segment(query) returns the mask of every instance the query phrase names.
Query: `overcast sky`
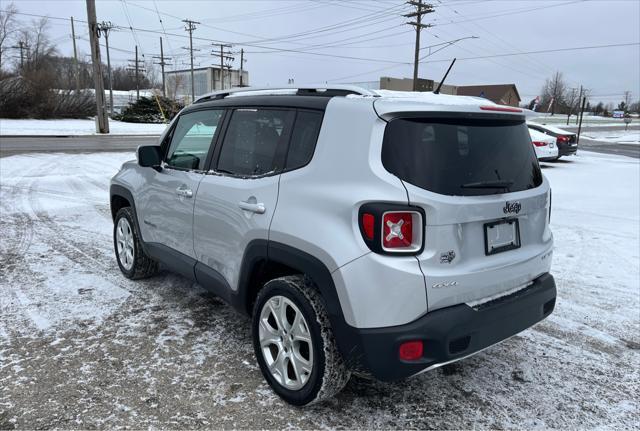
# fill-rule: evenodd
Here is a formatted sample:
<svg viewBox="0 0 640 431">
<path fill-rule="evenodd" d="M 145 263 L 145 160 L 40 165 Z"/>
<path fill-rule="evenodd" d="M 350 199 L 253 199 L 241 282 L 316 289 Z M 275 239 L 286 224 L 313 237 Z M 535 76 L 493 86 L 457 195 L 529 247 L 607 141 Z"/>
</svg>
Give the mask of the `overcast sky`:
<svg viewBox="0 0 640 431">
<path fill-rule="evenodd" d="M 412 77 L 415 34 L 401 15 L 411 11 L 412 7 L 399 0 L 359 0 L 213 1 L 123 0 L 103 1 L 97 0 L 98 21 L 106 20 L 123 27 L 112 33 L 110 39 L 112 64 L 124 64 L 131 57 L 136 44 L 147 59 L 160 53 L 159 36 L 165 38 L 165 52 L 179 68 L 187 68 L 188 35 L 181 20 L 187 18 L 201 22 L 194 33 L 194 45 L 197 49 L 196 65 L 206 66 L 219 61 L 210 54 L 212 41 L 222 41 L 233 44 L 232 51 L 245 50 L 245 64 L 252 85 L 281 85 L 294 78 L 296 84 L 377 81 L 380 76 Z M 422 34 L 422 47 L 471 36 L 479 38 L 462 40 L 424 59 L 420 66 L 420 77 L 440 80 L 453 56 L 459 59 L 447 80 L 451 84 L 515 83 L 526 102 L 538 94 L 546 78 L 559 69 L 572 87 L 582 85 L 591 90 L 592 99 L 619 103 L 625 90 L 631 91 L 633 101 L 640 97 L 640 0 L 603 1 L 433 0 L 435 12 L 424 17 L 426 22 L 434 25 Z M 72 55 L 72 45 L 69 22 L 53 18 L 75 17 L 80 52 L 85 56 L 89 51 L 85 1 L 22 0 L 14 2 L 20 12 L 50 16 L 50 32 L 60 54 Z M 628 43 L 637 45 L 476 59 L 464 58 L 556 49 Z M 25 22 L 35 18 L 20 15 Z M 9 3 L 5 0 L 1 1 L 3 9 Z M 428 55 L 428 47 L 420 55 Z M 239 67 L 238 54 L 234 66 Z"/>
</svg>

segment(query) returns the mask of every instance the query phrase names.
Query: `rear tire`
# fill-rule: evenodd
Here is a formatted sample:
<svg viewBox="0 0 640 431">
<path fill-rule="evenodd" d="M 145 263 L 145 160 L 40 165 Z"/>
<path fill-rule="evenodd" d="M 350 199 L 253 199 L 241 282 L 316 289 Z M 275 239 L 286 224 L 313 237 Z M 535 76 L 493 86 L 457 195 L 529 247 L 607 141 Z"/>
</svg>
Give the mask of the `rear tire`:
<svg viewBox="0 0 640 431">
<path fill-rule="evenodd" d="M 122 273 L 129 279 L 139 279 L 149 277 L 158 272 L 158 264 L 146 254 L 142 246 L 140 236 L 136 228 L 135 217 L 133 210 L 129 207 L 122 207 L 116 214 L 113 233 L 114 249 L 118 265 Z"/>
<path fill-rule="evenodd" d="M 323 301 L 315 286 L 308 277 L 300 276 L 287 276 L 268 281 L 259 293 L 253 310 L 252 333 L 254 348 L 258 363 L 265 378 L 274 391 L 284 400 L 290 404 L 298 406 L 310 405 L 332 397 L 342 390 L 350 378 L 350 374 L 337 347 Z"/>
</svg>

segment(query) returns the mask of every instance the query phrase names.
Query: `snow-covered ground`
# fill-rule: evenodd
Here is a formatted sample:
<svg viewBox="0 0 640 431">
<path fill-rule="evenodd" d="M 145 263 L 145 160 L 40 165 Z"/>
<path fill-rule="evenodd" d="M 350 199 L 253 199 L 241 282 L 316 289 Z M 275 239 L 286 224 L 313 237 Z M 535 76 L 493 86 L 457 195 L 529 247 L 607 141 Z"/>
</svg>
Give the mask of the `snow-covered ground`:
<svg viewBox="0 0 640 431">
<path fill-rule="evenodd" d="M 79 135 L 96 135 L 96 130 L 95 119 L 64 119 L 48 120 L 26 119 L 0 119 L 0 136 L 7 135 L 52 135 L 56 136 Z M 125 135 L 160 135 L 168 125 L 164 124 L 131 123 L 109 120 L 110 134 Z"/>
<path fill-rule="evenodd" d="M 582 133 L 580 137 L 604 142 L 628 144 L 640 144 L 640 130 L 636 129 L 626 131 L 622 130 L 610 131 L 586 131 Z"/>
<path fill-rule="evenodd" d="M 623 119 L 607 117 L 584 115 L 582 126 L 591 126 L 606 127 L 625 126 Z M 529 118 L 531 121 L 543 124 L 555 125 L 559 127 L 566 126 L 567 116 L 562 114 L 557 114 L 553 115 L 543 115 Z M 576 121 L 576 116 L 572 115 L 569 120 L 569 126 L 577 126 Z M 640 122 L 637 118 L 633 118 L 631 124 L 636 125 Z"/>
<path fill-rule="evenodd" d="M 544 168 L 553 186 L 552 225 L 556 243 L 553 270 L 558 289 L 556 312 L 540 324 L 455 366 L 426 373 L 403 382 L 387 384 L 354 378 L 335 400 L 305 410 L 283 404 L 267 387 L 254 360 L 248 321 L 186 279 L 167 273 L 137 283 L 122 277 L 113 258 L 107 181 L 132 154 L 29 154 L 0 158 L 0 428 L 310 428 L 553 428 L 566 429 L 587 428 L 638 429 L 640 400 L 640 162 L 636 159 L 583 152 Z"/>
</svg>

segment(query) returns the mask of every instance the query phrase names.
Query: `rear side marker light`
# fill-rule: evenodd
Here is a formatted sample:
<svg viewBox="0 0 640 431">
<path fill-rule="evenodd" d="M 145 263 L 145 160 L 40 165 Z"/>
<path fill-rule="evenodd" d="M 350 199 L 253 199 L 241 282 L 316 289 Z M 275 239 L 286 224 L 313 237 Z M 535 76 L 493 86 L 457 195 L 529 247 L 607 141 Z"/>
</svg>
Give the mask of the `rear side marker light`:
<svg viewBox="0 0 640 431">
<path fill-rule="evenodd" d="M 412 361 L 419 360 L 423 355 L 424 347 L 422 341 L 409 341 L 401 344 L 399 348 L 399 356 L 400 360 L 407 361 Z"/>
<path fill-rule="evenodd" d="M 382 249 L 388 252 L 413 252 L 421 249 L 423 236 L 422 227 L 422 217 L 420 213 L 416 211 L 389 211 L 382 214 Z"/>
<path fill-rule="evenodd" d="M 368 213 L 366 213 L 362 215 L 362 222 L 364 233 L 367 239 L 372 240 L 373 240 L 374 236 L 375 223 L 375 219 L 373 215 Z"/>
<path fill-rule="evenodd" d="M 533 145 L 535 145 L 537 147 L 542 147 L 548 145 L 544 142 L 538 141 L 533 141 Z"/>
<path fill-rule="evenodd" d="M 509 112 L 519 112 L 519 113 L 523 112 L 522 109 L 518 108 L 503 106 L 480 106 L 481 111 L 482 110 L 488 111 Z"/>
</svg>

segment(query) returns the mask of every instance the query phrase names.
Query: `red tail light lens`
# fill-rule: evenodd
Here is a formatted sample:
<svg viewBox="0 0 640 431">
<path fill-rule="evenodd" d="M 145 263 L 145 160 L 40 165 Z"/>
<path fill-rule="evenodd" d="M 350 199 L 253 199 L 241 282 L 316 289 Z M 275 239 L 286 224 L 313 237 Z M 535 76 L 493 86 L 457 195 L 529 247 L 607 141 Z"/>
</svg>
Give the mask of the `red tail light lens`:
<svg viewBox="0 0 640 431">
<path fill-rule="evenodd" d="M 537 147 L 542 147 L 548 145 L 544 142 L 538 141 L 533 141 L 533 145 Z"/>
<path fill-rule="evenodd" d="M 389 252 L 411 252 L 420 250 L 422 246 L 423 237 L 422 226 L 422 217 L 419 212 L 409 211 L 388 211 L 383 214 L 382 221 L 382 249 Z"/>
<path fill-rule="evenodd" d="M 370 202 L 362 205 L 358 213 L 358 222 L 362 238 L 369 249 L 376 253 L 388 255 L 392 254 L 401 256 L 421 254 L 424 246 L 425 214 L 421 208 L 407 205 L 378 202 Z"/>
<path fill-rule="evenodd" d="M 373 215 L 369 213 L 364 213 L 362 216 L 362 224 L 364 232 L 365 235 L 367 239 L 372 240 L 374 239 L 374 233 L 375 219 Z"/>
<path fill-rule="evenodd" d="M 565 136 L 558 136 L 557 138 L 557 142 L 567 142 L 569 141 L 569 137 Z"/>
<path fill-rule="evenodd" d="M 414 361 L 422 358 L 424 349 L 423 342 L 421 341 L 409 341 L 401 344 L 399 348 L 399 356 L 400 360 L 409 361 Z"/>
<path fill-rule="evenodd" d="M 482 110 L 488 111 L 507 112 L 523 112 L 522 109 L 518 108 L 499 105 L 496 106 L 480 106 L 481 111 Z"/>
</svg>

